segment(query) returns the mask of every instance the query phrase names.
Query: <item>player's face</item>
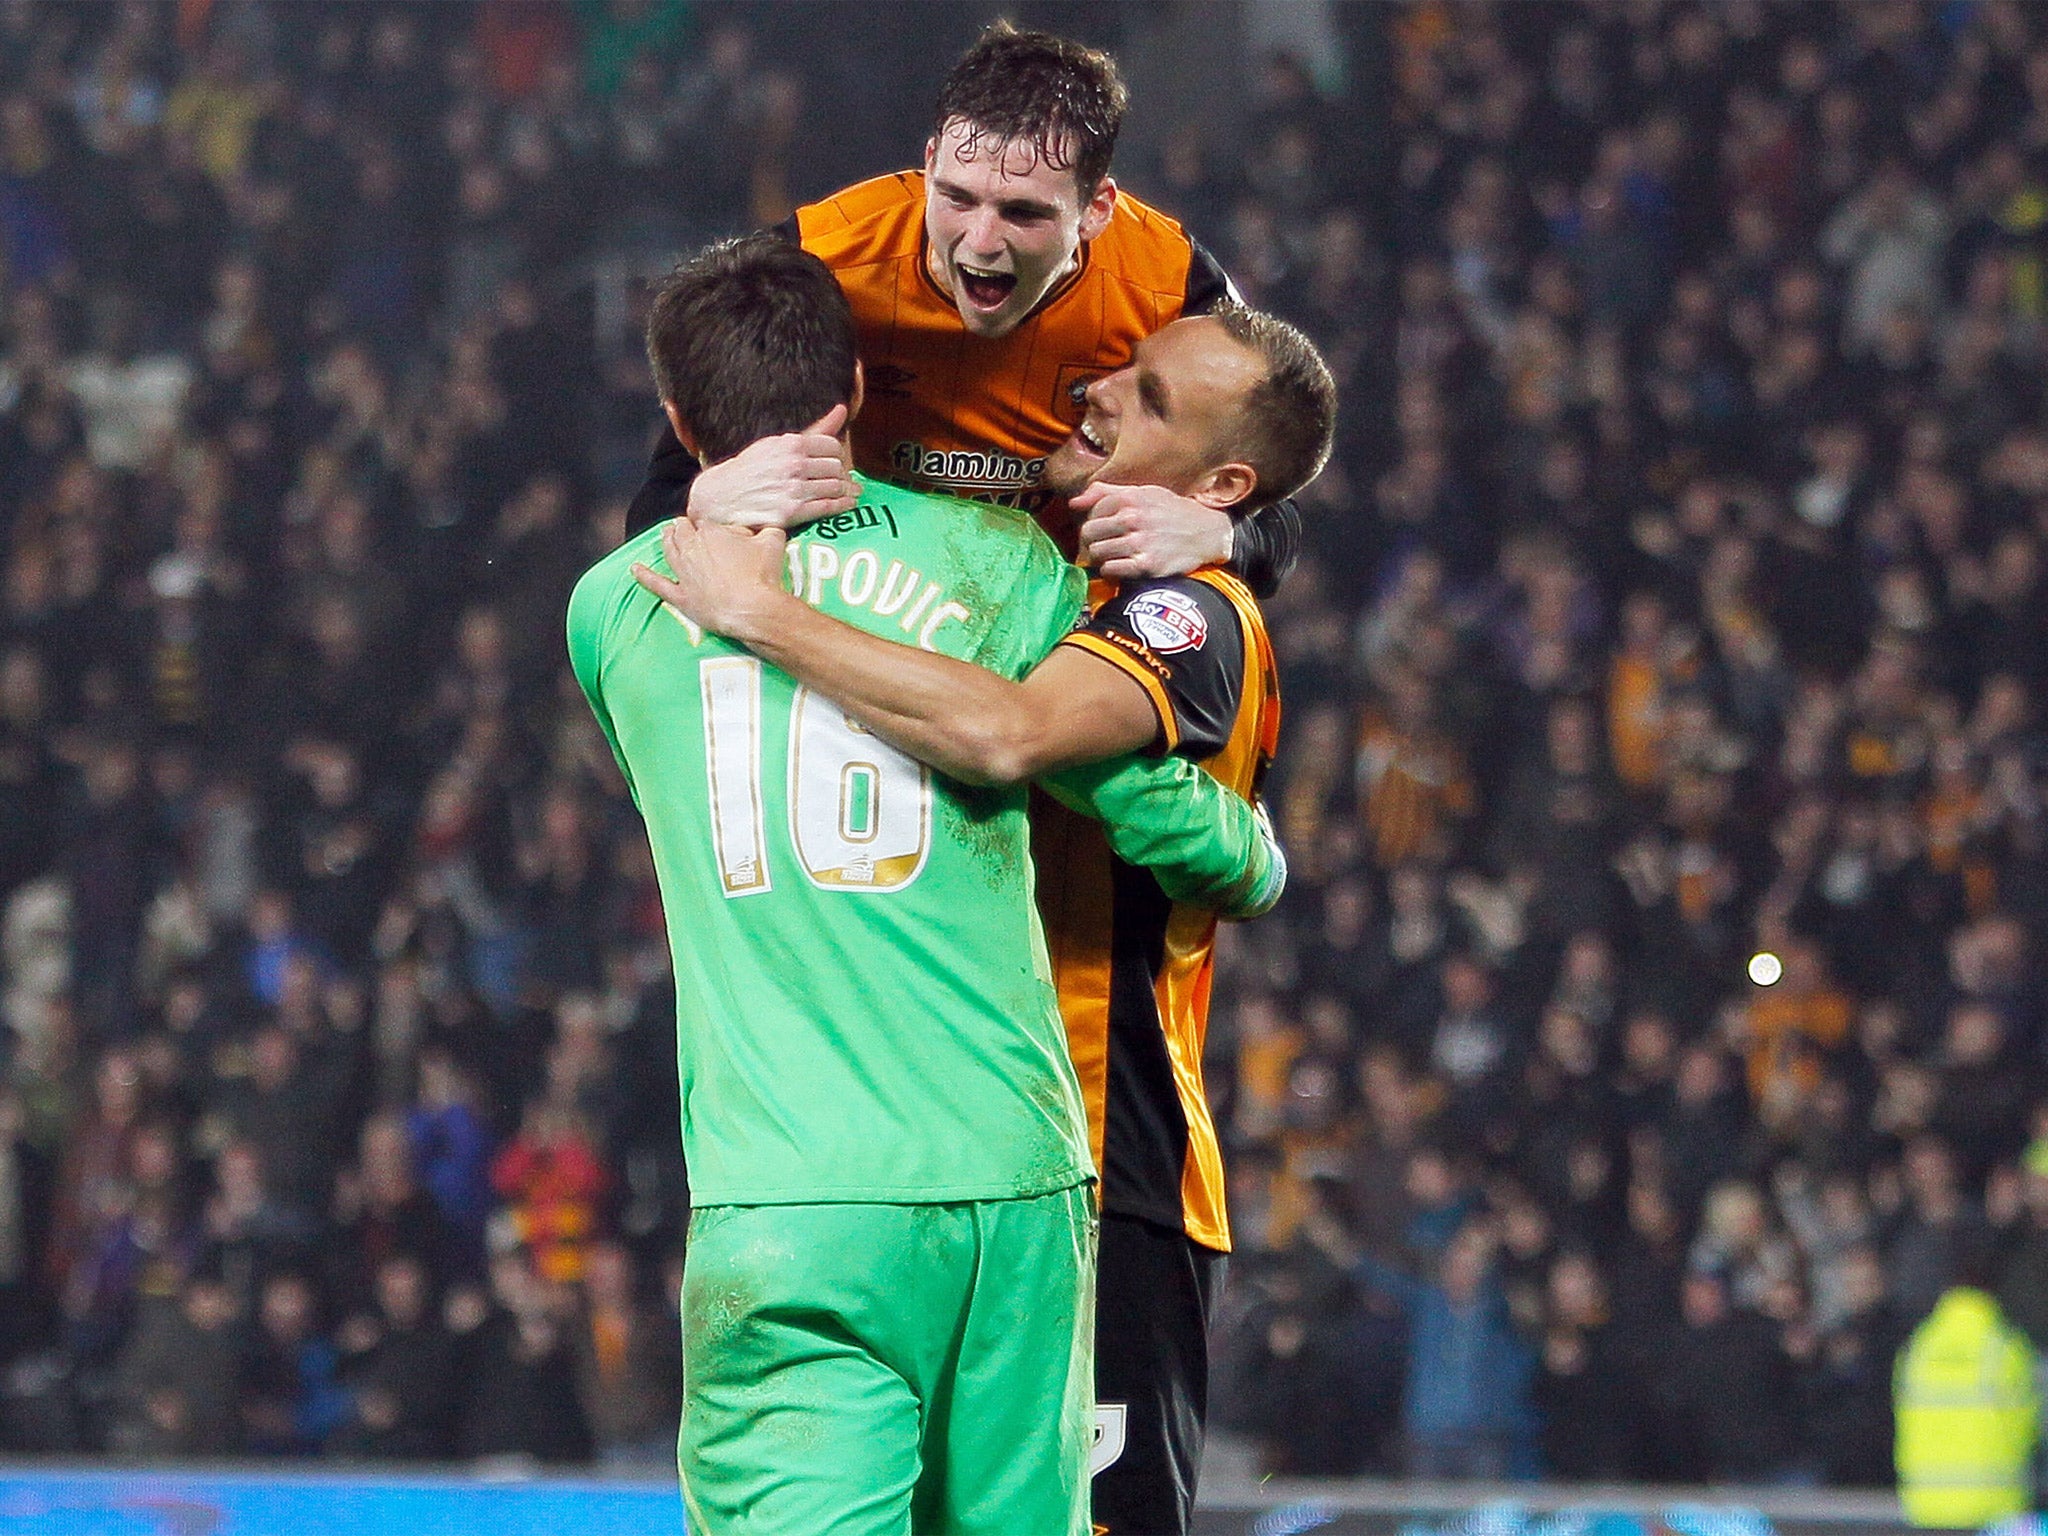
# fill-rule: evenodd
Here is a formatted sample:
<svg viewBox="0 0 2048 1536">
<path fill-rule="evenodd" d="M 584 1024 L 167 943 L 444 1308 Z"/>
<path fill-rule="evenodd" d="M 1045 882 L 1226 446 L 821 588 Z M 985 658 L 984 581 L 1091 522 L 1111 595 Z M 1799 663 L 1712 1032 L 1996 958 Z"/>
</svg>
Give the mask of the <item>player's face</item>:
<svg viewBox="0 0 2048 1536">
<path fill-rule="evenodd" d="M 1105 177 L 1091 198 L 1084 198 L 1070 167 L 1047 165 L 1034 144 L 975 139 L 968 125 L 957 121 L 926 146 L 928 262 L 931 277 L 951 296 L 970 334 L 998 338 L 1015 329 L 1075 265 L 1079 245 L 1105 228 L 1115 196 L 1114 183 Z"/>
<path fill-rule="evenodd" d="M 1057 495 L 1070 496 L 1092 481 L 1129 485 L 1158 485 L 1188 495 L 1218 466 L 1231 460 L 1237 424 L 1253 390 L 1264 379 L 1264 361 L 1229 335 L 1214 318 L 1198 317 L 1177 321 L 1139 343 L 1130 365 L 1089 385 L 1083 423 L 1049 459 L 1042 480 Z"/>
</svg>

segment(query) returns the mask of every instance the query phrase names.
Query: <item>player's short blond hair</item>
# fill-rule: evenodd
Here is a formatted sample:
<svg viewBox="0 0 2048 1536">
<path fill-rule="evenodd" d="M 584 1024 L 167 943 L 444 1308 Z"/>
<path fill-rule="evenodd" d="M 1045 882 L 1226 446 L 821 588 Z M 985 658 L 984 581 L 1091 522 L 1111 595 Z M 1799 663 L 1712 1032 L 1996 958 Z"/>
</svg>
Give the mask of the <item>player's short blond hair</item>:
<svg viewBox="0 0 2048 1536">
<path fill-rule="evenodd" d="M 1245 509 L 1250 510 L 1290 497 L 1314 479 L 1327 461 L 1333 447 L 1338 396 L 1333 376 L 1315 343 L 1295 326 L 1271 314 L 1240 304 L 1227 304 L 1211 312 L 1233 339 L 1259 356 L 1266 366 L 1265 376 L 1251 391 L 1234 448 L 1256 472 L 1258 484 Z"/>
</svg>

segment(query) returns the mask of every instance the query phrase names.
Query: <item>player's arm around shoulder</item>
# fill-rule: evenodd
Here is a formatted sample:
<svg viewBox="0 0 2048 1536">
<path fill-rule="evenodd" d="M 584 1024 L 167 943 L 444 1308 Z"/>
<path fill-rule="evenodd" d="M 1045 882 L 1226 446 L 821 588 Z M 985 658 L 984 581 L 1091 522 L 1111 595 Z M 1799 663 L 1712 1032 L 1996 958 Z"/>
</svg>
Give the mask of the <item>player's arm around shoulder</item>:
<svg viewBox="0 0 2048 1536">
<path fill-rule="evenodd" d="M 960 777 L 982 784 L 1015 784 L 1062 768 L 1141 750 L 1157 737 L 1156 714 L 1142 690 L 1120 673 L 1078 653 L 1067 652 L 1061 643 L 1085 617 L 1086 580 L 1039 530 L 1030 525 L 1014 551 L 1014 565 L 999 607 L 999 617 L 975 659 L 1006 681 L 999 689 L 979 684 L 975 704 L 956 713 Z"/>
<path fill-rule="evenodd" d="M 1019 783 L 1065 768 L 1141 751 L 1156 739 L 1160 730 L 1157 712 L 1144 689 L 1129 674 L 1082 651 L 1061 644 L 1013 690 L 1013 707 L 980 719 L 973 748 L 973 769 L 981 782 Z"/>
<path fill-rule="evenodd" d="M 1195 576 L 1122 581 L 1065 633 L 1024 681 L 1009 711 L 987 721 L 979 770 L 995 783 L 1031 778 L 1144 750 L 1201 760 L 1221 750 L 1231 736 L 1242 691 L 1246 639 L 1236 606 L 1211 584 Z"/>
</svg>

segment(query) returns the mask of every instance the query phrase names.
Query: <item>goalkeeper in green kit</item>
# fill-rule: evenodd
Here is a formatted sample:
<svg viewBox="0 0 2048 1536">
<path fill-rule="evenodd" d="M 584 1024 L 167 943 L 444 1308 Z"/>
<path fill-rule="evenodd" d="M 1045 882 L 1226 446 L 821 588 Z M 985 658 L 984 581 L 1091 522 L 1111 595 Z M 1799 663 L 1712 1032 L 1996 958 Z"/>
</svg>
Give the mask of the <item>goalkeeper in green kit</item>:
<svg viewBox="0 0 2048 1536">
<path fill-rule="evenodd" d="M 895 751 L 824 699 L 665 607 L 632 574 L 663 559 L 657 528 L 598 562 L 573 593 L 568 621 L 571 661 L 648 825 L 676 966 L 683 1139 L 694 1199 L 684 1278 L 685 1399 L 679 1466 L 692 1533 L 1087 1533 L 1095 1222 L 1087 1128 L 1034 907 L 1023 789 L 966 787 Z M 1070 630 L 1083 604 L 1083 579 L 1022 511 L 919 494 L 859 478 L 860 505 L 805 530 L 787 545 L 790 586 L 815 608 L 872 633 L 1021 678 Z M 825 417 L 832 431 L 859 409 L 853 320 L 838 282 L 817 258 L 769 236 L 718 246 L 681 268 L 654 301 L 648 350 L 678 438 L 707 462 Z M 1276 900 L 1285 869 L 1246 802 L 1180 758 L 1127 758 L 1058 774 L 1044 787 L 1104 823 L 1119 854 L 1151 869 L 1173 897 L 1248 916 Z"/>
</svg>

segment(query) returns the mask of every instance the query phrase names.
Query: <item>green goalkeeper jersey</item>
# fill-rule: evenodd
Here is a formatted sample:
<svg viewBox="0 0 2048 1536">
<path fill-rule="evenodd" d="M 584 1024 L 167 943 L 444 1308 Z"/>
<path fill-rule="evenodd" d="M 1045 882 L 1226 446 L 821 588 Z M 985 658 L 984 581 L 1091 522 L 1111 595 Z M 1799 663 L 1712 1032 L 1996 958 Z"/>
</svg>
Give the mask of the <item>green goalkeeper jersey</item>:
<svg viewBox="0 0 2048 1536">
<path fill-rule="evenodd" d="M 699 631 L 632 580 L 635 561 L 666 569 L 656 527 L 604 558 L 578 582 L 568 612 L 571 662 L 647 824 L 668 926 L 678 991 L 678 1051 L 684 1148 L 695 1203 L 934 1202 L 1042 1196 L 1092 1177 L 1082 1099 L 1068 1056 L 1033 895 L 1023 788 L 971 788 L 925 767 L 854 724 L 839 708 L 727 641 Z M 1070 629 L 1082 607 L 1085 582 L 1024 512 L 862 481 L 859 507 L 806 529 L 788 544 L 788 583 L 813 606 L 862 629 L 1022 678 Z M 1076 771 L 1048 788 L 1104 820 L 1119 851 L 1182 891 L 1226 892 L 1251 879 L 1262 852 L 1250 807 L 1182 759 L 1133 758 Z"/>
</svg>

